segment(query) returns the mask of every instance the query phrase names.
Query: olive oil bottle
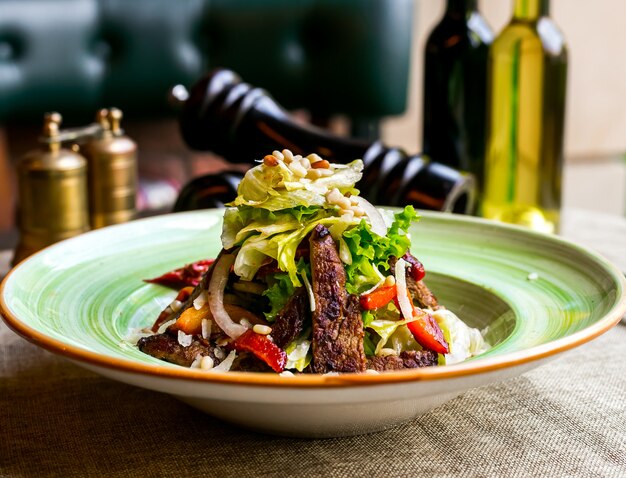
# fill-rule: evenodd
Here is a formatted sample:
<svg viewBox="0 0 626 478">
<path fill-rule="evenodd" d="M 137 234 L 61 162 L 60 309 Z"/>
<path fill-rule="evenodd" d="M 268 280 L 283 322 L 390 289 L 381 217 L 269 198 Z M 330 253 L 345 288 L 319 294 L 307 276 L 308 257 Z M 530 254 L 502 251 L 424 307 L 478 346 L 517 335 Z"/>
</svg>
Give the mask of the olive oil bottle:
<svg viewBox="0 0 626 478">
<path fill-rule="evenodd" d="M 563 36 L 549 16 L 549 0 L 516 0 L 513 18 L 492 44 L 489 57 L 487 146 L 482 207 L 482 215 L 489 218 L 522 225 L 544 232 L 558 232 L 563 152 L 564 109 L 566 92 L 567 52 Z"/>
<path fill-rule="evenodd" d="M 489 48 L 494 36 L 491 29 L 478 10 L 478 0 L 447 0 L 445 12 L 441 20 L 431 31 L 425 47 L 423 121 L 423 151 L 433 160 L 474 174 L 479 184 L 482 177 L 485 149 L 486 98 L 487 64 Z"/>
</svg>

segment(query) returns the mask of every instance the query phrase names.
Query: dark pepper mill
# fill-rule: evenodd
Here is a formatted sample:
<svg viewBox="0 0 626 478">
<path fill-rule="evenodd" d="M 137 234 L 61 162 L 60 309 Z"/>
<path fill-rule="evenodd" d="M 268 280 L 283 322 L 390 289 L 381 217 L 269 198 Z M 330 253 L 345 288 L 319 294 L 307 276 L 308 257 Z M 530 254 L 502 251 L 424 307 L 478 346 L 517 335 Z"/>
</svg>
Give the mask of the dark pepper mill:
<svg viewBox="0 0 626 478">
<path fill-rule="evenodd" d="M 338 137 L 316 127 L 299 124 L 265 91 L 245 83 L 232 71 L 219 69 L 202 79 L 188 92 L 178 85 L 171 93 L 182 105 L 180 124 L 183 137 L 189 146 L 195 149 L 212 151 L 235 163 L 251 162 L 261 158 L 275 150 L 289 149 L 295 154 L 305 155 L 316 153 L 331 162 L 344 163 L 361 158 L 364 163 L 364 176 L 357 186 L 371 203 L 395 206 L 413 205 L 417 208 L 462 213 L 472 213 L 474 204 L 474 179 L 471 175 L 428 160 L 426 156 L 416 155 L 410 156 L 400 149 L 387 147 L 381 143 Z M 235 198 L 236 188 L 233 182 L 233 173 L 228 177 L 213 175 L 196 178 L 183 189 L 175 207 L 177 211 L 220 205 L 228 197 Z M 211 188 L 222 195 L 217 199 L 206 191 Z"/>
</svg>

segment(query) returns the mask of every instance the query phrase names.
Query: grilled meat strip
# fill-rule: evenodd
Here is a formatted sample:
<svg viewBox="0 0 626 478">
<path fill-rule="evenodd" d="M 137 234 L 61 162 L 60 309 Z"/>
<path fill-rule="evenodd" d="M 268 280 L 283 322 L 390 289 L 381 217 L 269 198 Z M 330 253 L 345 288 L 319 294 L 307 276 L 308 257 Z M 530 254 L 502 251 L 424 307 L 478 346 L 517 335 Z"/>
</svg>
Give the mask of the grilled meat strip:
<svg viewBox="0 0 626 478">
<path fill-rule="evenodd" d="M 296 289 L 293 295 L 278 314 L 272 327 L 272 331 L 271 335 L 276 345 L 283 348 L 296 338 L 302 333 L 304 321 L 309 313 L 309 300 L 305 289 L 303 287 Z"/>
<path fill-rule="evenodd" d="M 141 338 L 137 344 L 140 351 L 159 359 L 185 367 L 189 367 L 198 355 L 205 356 L 210 356 L 214 361 L 214 365 L 218 365 L 221 360 L 215 356 L 215 349 L 202 341 L 194 339 L 190 345 L 186 347 L 182 346 L 174 336 L 165 333 Z"/>
<path fill-rule="evenodd" d="M 194 339 L 190 345 L 186 347 L 182 347 L 175 336 L 166 333 L 142 338 L 138 342 L 139 350 L 156 358 L 185 367 L 189 367 L 198 356 L 209 356 L 214 360 L 214 366 L 219 365 L 229 352 L 222 348 L 220 353 L 215 346 L 209 345 L 206 341 Z M 231 367 L 230 371 L 268 372 L 272 371 L 270 367 L 253 355 L 246 352 L 240 352 L 237 355 Z"/>
<path fill-rule="evenodd" d="M 366 360 L 363 347 L 363 328 L 358 297 L 348 295 L 346 291 L 346 279 L 344 267 L 340 259 L 334 242 L 327 228 L 322 225 L 317 225 L 310 235 L 310 258 L 312 273 L 312 287 L 315 300 L 315 309 L 312 313 L 313 332 L 312 337 L 312 368 L 314 373 L 341 372 L 361 372 L 365 370 Z"/>
<path fill-rule="evenodd" d="M 391 355 L 387 356 L 379 356 L 371 358 L 368 362 L 368 369 L 372 369 L 380 372 L 387 371 L 407 369 L 418 368 L 437 365 L 438 361 L 438 354 L 431 350 L 424 350 L 420 351 L 404 351 L 398 356 Z"/>
<path fill-rule="evenodd" d="M 416 305 L 420 308 L 426 308 L 436 310 L 440 308 L 438 301 L 434 294 L 432 293 L 423 280 L 417 281 L 413 277 L 407 270 L 406 281 L 407 288 Z M 395 274 L 395 265 L 398 259 L 392 256 L 389 261 L 391 274 Z M 408 252 L 405 254 L 413 257 L 416 262 L 418 261 Z"/>
</svg>

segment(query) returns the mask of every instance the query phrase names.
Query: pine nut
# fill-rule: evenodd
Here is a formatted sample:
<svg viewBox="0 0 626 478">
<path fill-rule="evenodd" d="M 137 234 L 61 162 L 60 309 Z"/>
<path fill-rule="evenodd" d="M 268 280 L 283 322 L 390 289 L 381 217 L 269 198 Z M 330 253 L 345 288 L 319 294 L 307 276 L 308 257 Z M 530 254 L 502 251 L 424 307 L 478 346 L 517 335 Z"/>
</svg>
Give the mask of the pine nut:
<svg viewBox="0 0 626 478">
<path fill-rule="evenodd" d="M 264 165 L 269 167 L 273 167 L 278 165 L 278 158 L 277 158 L 273 155 L 266 155 L 263 160 Z"/>
<path fill-rule="evenodd" d="M 318 168 L 317 171 L 319 171 L 323 177 L 327 177 L 333 175 L 334 173 L 335 172 L 331 169 Z"/>
<path fill-rule="evenodd" d="M 311 169 L 307 171 L 307 175 L 306 177 L 313 180 L 318 179 L 321 177 L 322 177 L 322 175 L 319 170 L 315 169 Z"/>
<path fill-rule="evenodd" d="M 200 365 L 200 369 L 205 370 L 209 370 L 213 368 L 214 364 L 214 360 L 209 356 L 204 356 L 201 358 Z"/>
<path fill-rule="evenodd" d="M 283 154 L 279 151 L 278 150 L 274 150 L 272 153 L 273 156 L 277 159 L 282 161 L 284 158 Z"/>
<path fill-rule="evenodd" d="M 307 170 L 298 162 L 293 161 L 289 166 L 290 170 L 297 176 L 301 178 L 306 176 L 307 174 Z"/>
<path fill-rule="evenodd" d="M 357 217 L 361 217 L 365 215 L 365 210 L 362 208 L 358 206 L 352 206 L 352 211 L 353 211 L 355 216 Z"/>
<path fill-rule="evenodd" d="M 326 160 L 320 160 L 313 163 L 312 164 L 312 168 L 319 169 L 329 169 L 330 167 L 330 163 Z"/>
<path fill-rule="evenodd" d="M 291 163 L 294 159 L 294 157 L 293 153 L 289 150 L 288 149 L 284 149 L 282 152 L 282 153 L 284 157 L 284 161 L 287 163 Z"/>
<path fill-rule="evenodd" d="M 322 161 L 322 158 L 318 155 L 316 153 L 312 153 L 307 156 L 307 160 L 308 158 L 312 165 L 313 164 L 319 161 Z"/>
<path fill-rule="evenodd" d="M 272 328 L 266 325 L 259 324 L 255 324 L 253 328 L 253 331 L 258 334 L 263 335 L 268 335 L 272 332 Z"/>
<path fill-rule="evenodd" d="M 392 275 L 388 275 L 385 280 L 384 285 L 388 287 L 394 286 L 396 284 L 395 277 Z"/>
</svg>

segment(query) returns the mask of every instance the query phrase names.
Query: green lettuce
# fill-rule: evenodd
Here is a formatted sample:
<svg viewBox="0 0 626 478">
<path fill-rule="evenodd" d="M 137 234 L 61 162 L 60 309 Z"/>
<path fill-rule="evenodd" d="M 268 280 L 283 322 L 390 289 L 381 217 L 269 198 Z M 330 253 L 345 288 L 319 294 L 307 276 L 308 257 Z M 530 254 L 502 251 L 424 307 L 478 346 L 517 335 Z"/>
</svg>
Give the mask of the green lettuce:
<svg viewBox="0 0 626 478">
<path fill-rule="evenodd" d="M 445 338 L 449 345 L 449 353 L 445 355 L 444 360 L 439 361 L 448 364 L 452 364 L 461 362 L 469 358 L 484 352 L 489 348 L 489 345 L 484 339 L 478 329 L 472 328 L 467 325 L 452 312 L 446 309 L 440 309 L 431 313 L 441 328 Z"/>
<path fill-rule="evenodd" d="M 363 220 L 355 227 L 347 229 L 343 232 L 343 238 L 351 254 L 352 259 L 351 264 L 346 266 L 348 292 L 352 294 L 359 294 L 378 284 L 381 278 L 381 273 L 389 269 L 388 261 L 391 256 L 400 257 L 406 253 L 410 245 L 410 238 L 407 233 L 411 223 L 420 218 L 412 206 L 406 206 L 403 211 L 395 214 L 393 222 L 389 228 L 386 236 L 380 236 L 372 232 L 369 224 Z"/>
<path fill-rule="evenodd" d="M 277 272 L 267 279 L 271 285 L 262 293 L 269 300 L 270 310 L 264 314 L 269 323 L 275 321 L 277 315 L 282 309 L 293 295 L 297 286 L 294 285 L 288 273 L 281 272 Z M 310 281 L 311 275 L 310 264 L 306 263 L 301 257 L 296 266 L 298 275 L 306 275 Z"/>
<path fill-rule="evenodd" d="M 285 367 L 287 369 L 295 369 L 301 372 L 309 365 L 312 359 L 312 354 L 310 349 L 311 345 L 311 341 L 307 339 L 311 333 L 310 329 L 285 347 L 285 351 L 287 355 L 287 363 Z"/>
</svg>

